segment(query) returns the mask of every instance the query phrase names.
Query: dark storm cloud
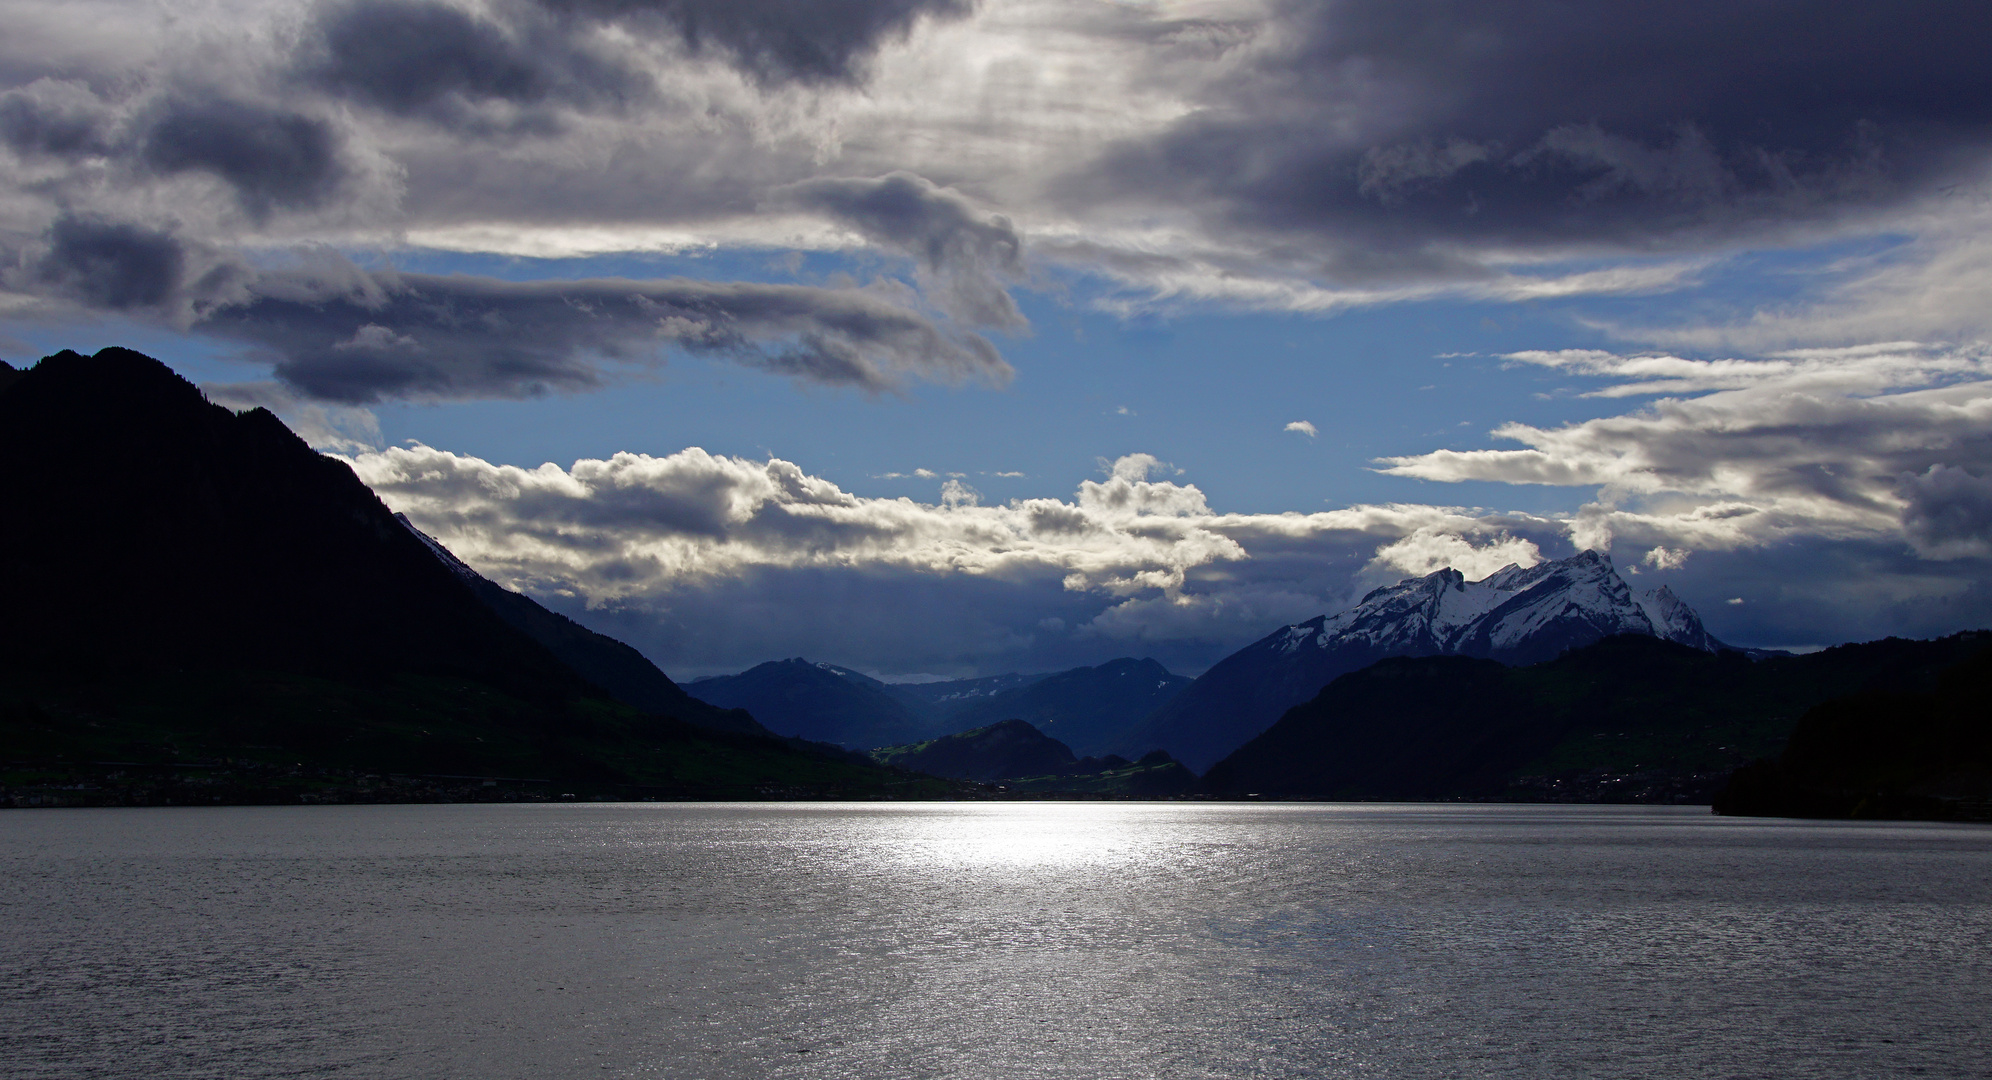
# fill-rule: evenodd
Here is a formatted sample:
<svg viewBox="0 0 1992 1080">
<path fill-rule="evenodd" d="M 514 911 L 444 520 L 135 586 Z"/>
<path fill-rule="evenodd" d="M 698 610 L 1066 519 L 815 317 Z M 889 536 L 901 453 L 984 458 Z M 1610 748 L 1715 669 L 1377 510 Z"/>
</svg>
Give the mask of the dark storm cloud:
<svg viewBox="0 0 1992 1080">
<path fill-rule="evenodd" d="M 974 0 L 537 0 L 545 9 L 568 16 L 623 23 L 634 27 L 661 26 L 677 36 L 694 53 L 717 51 L 760 80 L 812 83 L 856 82 L 862 75 L 864 64 L 882 45 L 904 37 L 922 17 L 959 18 L 973 11 Z"/>
<path fill-rule="evenodd" d="M 29 85 L 0 93 L 0 139 L 18 152 L 70 157 L 84 154 L 108 152 L 107 130 L 111 122 L 110 112 L 88 88 L 78 83 L 43 78 Z"/>
<path fill-rule="evenodd" d="M 1018 277 L 1023 274 L 1023 240 L 1007 218 L 980 211 L 962 195 L 909 173 L 900 172 L 877 178 L 827 178 L 803 182 L 785 189 L 783 195 L 798 206 L 822 213 L 878 244 L 913 255 L 932 286 L 929 291 L 938 304 L 959 320 L 979 326 L 1022 327 L 1024 320 L 998 276 Z"/>
<path fill-rule="evenodd" d="M 189 259 L 180 241 L 170 234 L 131 224 L 65 216 L 53 225 L 46 236 L 47 250 L 33 265 L 33 277 L 38 285 L 92 307 L 116 310 L 161 306 L 174 298 L 180 290 Z"/>
<path fill-rule="evenodd" d="M 1171 201 L 1199 208 L 1218 221 L 1270 230 L 1321 232 L 1386 243 L 1456 240 L 1645 244 L 1716 227 L 1800 218 L 1928 191 L 1955 166 L 1980 158 L 1992 128 L 1992 24 L 1979 4 L 1941 0 L 1901 5 L 1783 1 L 1654 4 L 1623 0 L 1578 4 L 1530 0 L 1347 0 L 1286 4 L 1253 52 L 1163 137 L 1119 147 L 1079 189 L 1087 198 Z"/>
<path fill-rule="evenodd" d="M 555 100 L 619 99 L 641 93 L 641 79 L 616 64 L 576 46 L 567 32 L 544 17 L 528 13 L 509 28 L 434 0 L 362 0 L 320 8 L 303 52 L 302 65 L 309 78 L 332 91 L 394 113 L 456 120 L 464 103 L 496 100 L 524 106 Z"/>
<path fill-rule="evenodd" d="M 905 378 L 1007 380 L 1011 370 L 988 342 L 974 335 L 949 335 L 918 314 L 863 290 L 685 280 L 511 283 L 493 279 L 354 272 L 344 281 L 264 275 L 252 300 L 219 309 L 200 329 L 251 342 L 269 350 L 278 377 L 314 399 L 363 404 L 392 398 L 512 398 L 597 387 L 609 379 L 614 365 L 651 364 L 672 348 L 731 357 L 740 363 L 823 384 L 879 391 L 896 389 Z"/>
<path fill-rule="evenodd" d="M 328 121 L 285 110 L 218 98 L 170 100 L 148 128 L 139 157 L 153 171 L 168 175 L 200 170 L 229 182 L 245 209 L 260 216 L 274 208 L 303 209 L 321 204 L 335 192 L 347 172 L 340 159 L 340 137 Z"/>
<path fill-rule="evenodd" d="M 1992 477 L 1977 476 L 1963 468 L 1936 464 L 1920 474 L 1904 474 L 1901 492 L 1907 504 L 1903 514 L 1903 527 L 1913 547 L 1925 557 L 1940 559 L 1992 555 Z"/>
</svg>

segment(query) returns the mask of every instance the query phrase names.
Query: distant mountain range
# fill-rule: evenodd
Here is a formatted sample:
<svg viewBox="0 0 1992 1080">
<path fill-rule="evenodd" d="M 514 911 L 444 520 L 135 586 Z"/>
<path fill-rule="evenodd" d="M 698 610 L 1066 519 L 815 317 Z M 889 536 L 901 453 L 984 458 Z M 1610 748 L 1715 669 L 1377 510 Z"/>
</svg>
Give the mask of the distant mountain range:
<svg viewBox="0 0 1992 1080">
<path fill-rule="evenodd" d="M 87 357 L 64 351 L 0 380 L 0 467 L 8 474 L 9 526 L 0 532 L 0 564 L 14 568 L 0 630 L 0 748 L 18 775 L 79 778 L 104 801 L 152 799 L 128 773 L 174 777 L 203 768 L 200 801 L 299 801 L 358 777 L 393 773 L 469 780 L 484 777 L 532 778 L 582 790 L 718 796 L 781 792 L 862 794 L 913 790 L 905 777 L 829 747 L 802 747 L 767 736 L 750 718 L 692 699 L 637 653 L 488 582 L 398 521 L 344 463 L 315 453 L 265 409 L 239 413 L 208 403 L 198 389 L 155 360 L 121 348 Z M 95 762 L 121 762 L 115 783 Z"/>
<path fill-rule="evenodd" d="M 1527 568 L 1512 565 L 1472 583 L 1450 568 L 1371 591 L 1355 608 L 1282 628 L 1220 661 L 1131 731 L 1117 749 L 1124 755 L 1164 747 L 1192 769 L 1205 770 L 1271 725 L 1288 709 L 1309 699 L 1337 677 L 1394 657 L 1466 656 L 1517 666 L 1551 659 L 1569 649 L 1623 633 L 1651 636 L 1709 653 L 1725 647 L 1705 630 L 1697 614 L 1665 588 L 1635 595 L 1604 555 L 1590 551 Z"/>
<path fill-rule="evenodd" d="M 936 718 L 924 703 L 898 695 L 887 685 L 855 671 L 799 658 L 767 662 L 735 675 L 696 680 L 686 685 L 689 694 L 720 708 L 745 709 L 776 733 L 858 749 L 922 740 L 941 733 Z"/>
<path fill-rule="evenodd" d="M 889 684 L 842 666 L 796 658 L 765 663 L 735 675 L 695 680 L 686 687 L 693 696 L 719 707 L 746 709 L 773 731 L 860 749 L 921 741 L 1015 718 L 1054 733 L 1079 754 L 1101 754 L 1126 742 L 1130 729 L 1192 682 L 1152 660 L 1125 658 L 1053 674 L 997 676 L 947 682 Z"/>
<path fill-rule="evenodd" d="M 947 714 L 948 722 L 959 730 L 1013 718 L 1027 721 L 1081 755 L 1103 755 L 1124 747 L 1136 726 L 1182 692 L 1194 680 L 1170 673 L 1156 660 L 1124 658 L 1093 667 L 1079 668 L 1039 678 L 1034 682 L 962 704 Z"/>
</svg>

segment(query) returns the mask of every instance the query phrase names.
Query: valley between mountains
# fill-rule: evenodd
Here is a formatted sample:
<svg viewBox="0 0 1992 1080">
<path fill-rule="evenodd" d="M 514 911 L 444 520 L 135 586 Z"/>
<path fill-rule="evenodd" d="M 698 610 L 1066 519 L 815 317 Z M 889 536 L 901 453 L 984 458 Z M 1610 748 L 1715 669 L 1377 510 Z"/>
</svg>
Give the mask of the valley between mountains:
<svg viewBox="0 0 1992 1080">
<path fill-rule="evenodd" d="M 680 685 L 639 652 L 490 581 L 381 502 L 341 461 L 315 453 L 264 409 L 233 413 L 151 358 L 114 348 L 92 356 L 60 352 L 25 371 L 0 370 L 0 454 L 11 483 L 0 553 L 16 586 L 0 636 L 0 804 L 23 805 L 601 798 L 1250 798 L 1711 803 L 1733 813 L 1964 818 L 1992 815 L 1992 634 L 1848 644 L 1801 657 L 1733 648 L 1711 636 L 1694 609 L 1666 589 L 1636 592 L 1605 555 L 1591 550 L 1470 580 L 1451 568 L 1374 590 L 1351 608 L 1269 631 L 1192 679 L 1133 656 L 1074 670 L 894 684 L 821 660 L 790 658 Z"/>
</svg>

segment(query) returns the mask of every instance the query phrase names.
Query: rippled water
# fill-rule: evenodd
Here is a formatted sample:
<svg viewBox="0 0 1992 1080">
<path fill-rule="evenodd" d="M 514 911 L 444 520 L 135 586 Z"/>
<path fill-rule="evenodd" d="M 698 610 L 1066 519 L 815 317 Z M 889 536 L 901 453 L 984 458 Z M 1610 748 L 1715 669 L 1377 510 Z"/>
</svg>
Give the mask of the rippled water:
<svg viewBox="0 0 1992 1080">
<path fill-rule="evenodd" d="M 9 1077 L 1482 1077 L 1981 1077 L 1992 1075 L 1992 827 L 1737 821 L 1684 809 L 1014 804 L 537 805 L 27 811 L 0 813 L 0 1074 Z"/>
</svg>

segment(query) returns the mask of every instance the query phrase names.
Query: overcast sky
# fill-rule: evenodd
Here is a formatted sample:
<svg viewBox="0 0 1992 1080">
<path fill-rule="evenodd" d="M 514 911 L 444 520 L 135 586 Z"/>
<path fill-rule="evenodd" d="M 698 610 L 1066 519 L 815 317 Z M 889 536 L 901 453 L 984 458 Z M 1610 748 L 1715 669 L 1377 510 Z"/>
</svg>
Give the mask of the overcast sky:
<svg viewBox="0 0 1992 1080">
<path fill-rule="evenodd" d="M 801 654 L 891 676 L 1046 670 L 1146 654 L 1189 674 L 1285 623 L 1342 608 L 1371 586 L 1451 565 L 1476 578 L 1505 564 L 1606 550 L 1637 589 L 1667 583 L 1732 644 L 1801 646 L 1992 625 L 1992 25 L 1981 4 L 1474 0 L 362 0 L 350 2 L 0 2 L 0 355 L 19 366 L 55 349 L 129 345 L 162 358 L 226 405 L 270 407 L 482 572 L 636 645 L 680 678 Z"/>
</svg>

